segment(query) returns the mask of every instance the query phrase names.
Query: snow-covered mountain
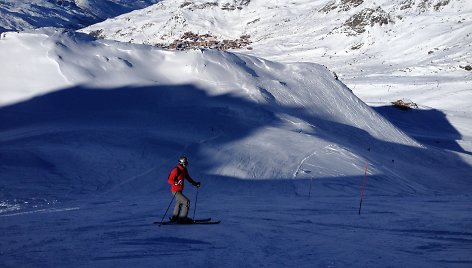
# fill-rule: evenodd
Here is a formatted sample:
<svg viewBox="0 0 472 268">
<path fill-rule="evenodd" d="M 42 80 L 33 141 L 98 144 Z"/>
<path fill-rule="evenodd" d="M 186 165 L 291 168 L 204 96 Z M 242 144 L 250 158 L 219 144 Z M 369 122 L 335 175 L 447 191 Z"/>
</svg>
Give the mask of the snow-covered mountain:
<svg viewBox="0 0 472 268">
<path fill-rule="evenodd" d="M 342 266 L 381 266 L 387 262 L 397 267 L 413 264 L 417 267 L 427 267 L 445 262 L 459 262 L 469 252 L 467 227 L 470 222 L 471 155 L 421 145 L 360 100 L 324 66 L 312 63 L 280 63 L 242 54 L 208 50 L 172 51 L 146 46 L 94 39 L 86 35 L 57 29 L 43 29 L 38 31 L 3 33 L 0 40 L 0 57 L 3 63 L 0 116 L 0 212 L 2 236 L 0 265 L 4 267 L 34 266 L 39 267 L 85 267 L 173 266 L 183 252 L 169 251 L 169 247 L 190 248 L 182 264 L 201 267 L 239 267 L 243 264 L 317 266 L 338 263 Z M 161 219 L 171 198 L 166 177 L 180 154 L 189 155 L 191 176 L 202 182 L 197 217 L 208 216 L 222 220 L 222 224 L 203 230 L 196 226 L 158 228 L 151 223 Z M 367 183 L 363 217 L 358 216 L 359 192 L 366 177 Z M 431 242 L 441 248 L 447 246 L 447 253 L 428 250 Z M 265 251 L 269 244 L 283 255 Z M 357 240 L 369 237 L 360 250 Z M 188 196 L 194 196 L 189 184 L 185 191 Z M 310 254 L 316 248 L 323 248 L 324 252 Z M 404 245 L 405 234 L 408 238 L 408 246 Z"/>
<path fill-rule="evenodd" d="M 82 31 L 104 38 L 127 42 L 176 47 L 235 47 L 236 51 L 273 60 L 286 62 L 301 61 L 315 62 L 325 65 L 331 70 L 363 100 L 373 106 L 382 106 L 399 99 L 408 99 L 427 109 L 437 109 L 442 111 L 464 139 L 457 139 L 468 151 L 472 150 L 471 118 L 463 114 L 470 112 L 470 101 L 472 97 L 472 63 L 470 59 L 472 48 L 472 3 L 465 0 L 437 0 L 433 1 L 417 0 L 374 1 L 352 0 L 320 1 L 256 1 L 183 1 L 163 1 L 147 8 L 129 13 L 86 28 Z"/>
<path fill-rule="evenodd" d="M 158 2 L 158 0 L 144 0 L 134 1 L 112 0 L 34 0 L 30 1 L 2 0 L 0 3 L 0 32 L 9 31 L 19 31 L 44 27 L 58 27 L 74 29 L 78 29 L 103 20 L 112 17 L 151 5 Z"/>
<path fill-rule="evenodd" d="M 82 30 L 100 38 L 69 30 L 50 28 L 0 34 L 0 233 L 0 267 L 314 267 L 466 267 L 470 265 L 471 232 L 472 114 L 470 107 L 470 73 L 466 67 L 469 48 L 470 6 L 466 1 L 382 1 L 375 3 L 364 1 L 269 1 L 250 1 L 221 2 L 165 1 Z M 197 190 L 187 183 L 184 193 L 191 199 L 191 217 L 222 220 L 222 224 L 209 226 L 157 226 L 152 223 L 166 218 L 174 201 L 166 178 L 182 153 L 190 157 L 189 174 L 203 185 Z M 418 103 L 418 108 L 404 111 L 394 108 L 389 101 L 405 96 Z M 239 48 L 229 52 L 203 48 L 184 50 L 187 45 Z M 160 36 L 158 47 L 138 43 L 151 43 L 161 30 L 182 40 Z M 83 11 L 109 2 L 74 2 Z M 51 17 L 42 10 L 35 14 L 42 18 Z M 22 4 L 11 1 L 9 12 Z M 161 49 L 174 42 L 176 49 Z"/>
<path fill-rule="evenodd" d="M 458 70 L 461 65 L 469 64 L 468 53 L 471 49 L 472 37 L 470 36 L 472 8 L 470 1 L 462 0 L 439 0 L 431 1 L 419 0 L 373 1 L 353 0 L 319 1 L 235 1 L 231 3 L 224 1 L 183 1 L 163 1 L 145 9 L 129 13 L 86 28 L 85 32 L 98 32 L 101 37 L 126 42 L 141 43 L 153 45 L 168 45 L 176 41 L 185 41 L 185 32 L 193 32 L 202 39 L 209 34 L 213 40 L 236 40 L 243 36 L 247 36 L 251 44 L 246 47 L 254 54 L 286 61 L 300 60 L 309 61 L 323 61 L 340 68 L 331 62 L 341 57 L 348 64 L 349 60 L 360 59 L 361 55 L 372 57 L 389 65 L 407 62 L 417 67 L 419 58 L 423 63 L 433 61 L 431 68 L 440 71 L 440 67 Z M 438 60 L 449 55 L 454 55 L 453 59 Z M 359 66 L 355 61 L 349 65 Z M 194 46 L 204 46 L 205 44 L 198 43 Z M 193 35 L 187 39 L 195 39 Z"/>
<path fill-rule="evenodd" d="M 84 114 L 105 114 L 104 119 L 114 115 L 124 129 L 145 126 L 150 135 L 157 135 L 161 141 L 179 140 L 173 149 L 191 146 L 188 153 L 197 154 L 208 163 L 223 163 L 211 166 L 212 172 L 230 177 L 262 179 L 284 179 L 301 176 L 300 169 L 311 162 L 313 151 L 323 150 L 344 151 L 359 161 L 351 172 L 361 171 L 366 158 L 369 162 L 388 161 L 381 154 L 387 150 L 395 151 L 397 146 L 422 151 L 422 146 L 396 128 L 357 98 L 323 66 L 306 63 L 281 64 L 254 57 L 208 50 L 195 50 L 183 52 L 166 51 L 144 46 L 135 46 L 106 41 L 94 41 L 85 35 L 51 29 L 36 33 L 4 33 L 0 44 L 2 51 L 14 52 L 17 46 L 28 50 L 1 56 L 7 66 L 19 66 L 8 69 L 2 83 L 6 86 L 2 91 L 2 109 L 8 117 L 3 120 L 3 129 L 7 134 L 3 144 L 16 144 L 17 137 L 38 139 L 42 118 L 62 114 L 56 123 L 45 120 L 44 127 L 48 132 L 58 124 L 56 131 L 62 133 L 70 123 L 73 129 L 83 124 L 87 128 L 99 123 L 101 128 L 107 128 L 101 120 L 93 119 L 86 124 Z M 137 106 L 126 104 L 127 99 L 111 94 L 109 103 L 104 88 L 110 88 L 136 95 Z M 65 166 L 68 161 L 59 165 L 66 173 L 46 168 L 44 172 L 62 173 L 61 177 L 89 177 Z M 51 148 L 50 139 L 40 140 L 47 143 L 33 150 L 35 155 L 47 155 Z M 396 165 L 408 164 L 408 155 L 403 149 L 396 152 Z M 340 175 L 329 168 L 309 176 L 327 177 Z M 15 117 L 32 109 L 42 115 L 37 118 L 29 116 L 23 118 Z M 177 128 L 181 119 L 188 124 L 184 129 L 193 129 L 191 136 Z M 318 161 L 335 162 L 340 155 L 335 154 Z M 383 170 L 383 164 L 378 164 L 379 172 L 399 177 L 388 169 Z M 89 158 L 79 154 L 76 158 L 85 160 L 84 167 L 90 165 Z M 19 78 L 24 71 L 29 74 L 27 82 Z M 179 153 L 164 151 L 158 158 Z M 108 184 L 119 184 L 119 179 L 115 177 Z M 117 122 L 112 122 L 110 127 L 116 132 Z M 30 127 L 34 133 L 23 135 Z M 293 151 L 286 156 L 287 146 Z M 165 110 L 182 112 L 167 114 Z M 35 59 L 36 64 L 30 64 L 31 57 Z M 149 98 L 149 108 L 143 98 Z M 55 163 L 55 157 L 45 162 Z M 407 181 L 408 173 L 400 178 Z M 248 136 L 248 129 L 255 132 Z M 260 142 L 268 138 L 270 143 Z M 86 145 L 84 153 L 90 153 Z M 89 173 L 90 169 L 79 169 Z"/>
<path fill-rule="evenodd" d="M 377 29 L 382 32 L 389 32 L 394 31 L 396 24 L 408 23 L 411 30 L 419 30 L 427 23 L 435 20 L 420 22 L 412 23 L 412 20 L 420 18 L 424 20 L 430 16 L 440 17 L 439 21 L 446 25 L 463 24 L 468 25 L 468 16 L 472 9 L 471 3 L 464 0 L 453 0 L 449 1 L 439 0 L 430 1 L 420 0 L 373 1 L 353 0 L 321 1 L 308 1 L 304 0 L 267 2 L 254 0 L 236 1 L 232 3 L 225 1 L 183 1 L 164 1 L 143 10 L 138 10 L 93 26 L 84 31 L 103 29 L 103 37 L 108 38 L 139 43 L 156 44 L 168 44 L 181 37 L 184 33 L 189 31 L 201 34 L 211 33 L 216 39 L 235 39 L 243 35 L 249 35 L 254 42 L 271 43 L 272 38 L 280 38 L 290 40 L 294 43 L 300 42 L 305 48 L 312 49 L 323 44 L 301 42 L 310 39 L 320 41 L 331 35 L 335 38 L 343 35 L 367 37 L 363 33 L 367 34 Z M 339 47 L 356 52 L 370 45 L 366 42 L 362 42 L 362 38 L 341 38 Z"/>
</svg>

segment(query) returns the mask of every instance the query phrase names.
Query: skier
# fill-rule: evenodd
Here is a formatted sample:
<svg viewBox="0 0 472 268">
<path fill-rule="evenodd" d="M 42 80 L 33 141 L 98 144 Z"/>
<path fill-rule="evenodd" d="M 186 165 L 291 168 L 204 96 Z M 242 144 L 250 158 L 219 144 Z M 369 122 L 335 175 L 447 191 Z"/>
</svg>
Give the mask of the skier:
<svg viewBox="0 0 472 268">
<path fill-rule="evenodd" d="M 192 185 L 198 188 L 202 184 L 193 180 L 190 176 L 187 169 L 188 164 L 188 160 L 186 156 L 181 156 L 179 159 L 178 164 L 170 173 L 168 179 L 168 183 L 172 186 L 171 189 L 173 195 L 175 195 L 176 203 L 172 216 L 169 221 L 173 222 L 186 223 L 193 222 L 193 220 L 187 217 L 190 205 L 190 201 L 182 192 L 184 188 L 184 179 L 188 180 Z"/>
</svg>

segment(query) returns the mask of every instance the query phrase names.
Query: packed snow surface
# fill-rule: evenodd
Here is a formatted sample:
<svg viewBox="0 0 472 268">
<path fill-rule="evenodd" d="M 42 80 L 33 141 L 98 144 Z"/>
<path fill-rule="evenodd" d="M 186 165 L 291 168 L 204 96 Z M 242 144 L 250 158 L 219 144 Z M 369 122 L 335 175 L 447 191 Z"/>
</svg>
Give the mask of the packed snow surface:
<svg viewBox="0 0 472 268">
<path fill-rule="evenodd" d="M 379 61 L 365 62 L 369 54 L 359 54 L 359 64 L 365 64 L 364 74 L 345 82 L 370 85 L 392 83 L 407 87 L 414 97 L 426 96 L 430 107 L 403 111 L 384 103 L 370 106 L 360 99 L 344 84 L 346 75 L 339 81 L 332 72 L 312 58 L 302 59 L 282 49 L 278 52 L 253 43 L 253 51 L 224 52 L 206 49 L 171 51 L 145 45 L 95 39 L 85 34 L 51 28 L 32 31 L 2 33 L 0 37 L 1 80 L 0 91 L 0 243 L 0 267 L 167 267 L 182 266 L 209 267 L 386 267 L 467 267 L 471 265 L 472 235 L 472 158 L 469 132 L 472 112 L 467 105 L 469 73 L 459 68 L 437 75 L 424 71 L 425 81 L 435 77 L 440 85 L 436 95 L 414 90 L 418 76 L 403 75 L 397 80 L 385 69 L 385 76 L 373 74 Z M 180 155 L 188 155 L 190 175 L 203 185 L 198 191 L 187 182 L 184 193 L 191 199 L 191 217 L 221 220 L 219 225 L 158 226 L 152 223 L 162 219 L 172 197 L 166 178 Z M 223 11 L 242 12 L 261 1 L 236 1 Z M 445 98 L 448 88 L 460 74 L 464 74 L 451 90 L 462 88 L 461 98 Z M 300 18 L 301 7 L 291 6 L 287 11 Z M 341 67 L 342 57 L 331 55 L 333 64 Z M 362 210 L 359 215 L 360 194 L 365 183 Z M 381 96 L 374 89 L 366 87 L 366 93 Z M 457 49 L 458 57 L 465 58 L 468 52 Z M 314 1 L 313 5 L 326 6 L 326 1 Z M 289 1 L 279 1 L 277 6 L 289 6 Z M 319 61 L 329 67 L 328 56 Z M 149 8 L 161 9 L 167 1 Z M 280 40 L 281 48 L 290 43 Z M 267 13 L 276 7 L 268 4 Z"/>
</svg>

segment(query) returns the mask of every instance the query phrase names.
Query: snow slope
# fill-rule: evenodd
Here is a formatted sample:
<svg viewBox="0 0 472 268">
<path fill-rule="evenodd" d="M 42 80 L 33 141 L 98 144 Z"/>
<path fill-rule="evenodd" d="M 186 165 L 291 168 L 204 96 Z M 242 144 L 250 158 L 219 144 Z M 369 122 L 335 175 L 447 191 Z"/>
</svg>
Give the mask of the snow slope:
<svg viewBox="0 0 472 268">
<path fill-rule="evenodd" d="M 243 178 L 290 178 L 297 175 L 301 165 L 324 143 L 327 149 L 333 144 L 354 153 L 355 158 L 360 160 L 357 171 L 362 170 L 365 158 L 372 162 L 379 161 L 379 172 L 392 175 L 388 169 L 382 170 L 386 156 L 382 156 L 387 150 L 395 154 L 387 160 L 396 160 L 398 165 L 409 162 L 409 157 L 424 157 L 424 164 L 442 157 L 440 150 L 425 148 L 406 135 L 358 99 L 323 66 L 307 63 L 283 64 L 243 55 L 208 50 L 180 52 L 159 50 L 144 46 L 131 46 L 120 43 L 104 41 L 94 41 L 88 36 L 51 29 L 43 32 L 18 34 L 8 33 L 3 35 L 2 44 L 5 52 L 19 46 L 30 48 L 30 52 L 22 54 L 24 62 L 19 61 L 15 54 L 2 56 L 10 66 L 28 66 L 29 58 L 35 58 L 34 70 L 42 70 L 30 78 L 31 84 L 25 84 L 13 74 L 19 72 L 14 70 L 6 79 L 6 87 L 1 102 L 5 104 L 21 101 L 37 107 L 46 106 L 44 113 L 65 116 L 61 110 L 67 108 L 80 116 L 82 111 L 88 113 L 119 109 L 120 105 L 129 105 L 118 97 L 119 104 L 101 105 L 99 99 L 107 96 L 92 90 L 98 88 L 121 89 L 124 95 L 134 87 L 142 88 L 154 101 L 149 102 L 148 106 L 171 111 L 185 109 L 181 112 L 153 116 L 153 120 L 169 122 L 182 118 L 186 124 L 188 116 L 195 118 L 196 125 L 188 128 L 202 129 L 203 136 L 193 137 L 201 131 L 192 131 L 192 135 L 171 132 L 164 135 L 171 137 L 201 143 L 206 142 L 220 144 L 219 140 L 238 140 L 238 142 L 226 144 L 225 148 L 206 146 L 203 159 L 232 164 L 213 167 L 218 174 Z M 30 110 L 28 104 L 22 108 L 21 104 L 13 103 L 3 108 L 9 113 Z M 26 123 L 11 119 L 9 124 L 3 124 L 5 128 L 22 126 L 36 121 L 34 117 L 26 117 Z M 290 144 L 293 152 L 288 155 L 285 147 L 278 148 L 281 142 L 271 142 L 279 138 Z M 256 158 L 253 151 L 244 152 L 240 147 L 261 148 L 260 156 Z M 235 159 L 232 149 L 241 150 L 242 159 Z M 172 85 L 186 93 L 172 94 Z M 143 103 L 142 107 L 128 108 L 134 110 L 148 112 Z M 340 174 L 322 173 L 316 177 L 336 176 Z M 216 124 L 229 121 L 227 117 L 233 119 L 230 126 Z M 90 89 L 91 99 L 81 105 Z M 166 124 L 158 128 L 164 130 L 175 128 Z M 271 163 L 280 163 L 261 170 L 259 165 L 266 166 Z M 69 102 L 67 98 L 76 99 L 77 103 L 63 104 Z M 153 94 L 152 87 L 164 88 Z M 11 91 L 23 97 L 8 95 Z M 40 88 L 40 79 L 45 83 L 44 88 Z M 42 97 L 37 92 L 50 93 Z M 227 138 L 227 132 L 237 136 Z M 259 160 L 246 163 L 252 157 Z M 39 90 L 27 92 L 30 87 Z M 422 180 L 416 175 L 410 179 Z M 49 101 L 56 105 L 48 108 Z M 210 115 L 205 112 L 199 109 L 210 110 Z M 244 119 L 240 127 L 236 122 Z M 31 44 L 43 44 L 34 48 Z M 410 156 L 410 150 L 418 152 Z M 259 141 L 270 140 L 269 144 Z M 245 140 L 247 136 L 255 141 Z M 421 151 L 429 151 L 424 156 Z M 272 157 L 265 156 L 268 151 Z M 285 162 L 290 159 L 291 165 Z"/>
<path fill-rule="evenodd" d="M 468 152 L 472 152 L 472 140 L 470 108 L 472 81 L 472 73 L 464 68 L 471 66 L 472 22 L 472 3 L 466 0 L 430 1 L 421 0 L 369 1 L 358 0 L 314 1 L 299 0 L 289 1 L 188 1 L 162 1 L 145 9 L 132 12 L 83 29 L 84 32 L 100 31 L 100 37 L 121 41 L 154 45 L 171 43 L 188 31 L 198 34 L 209 34 L 218 40 L 234 40 L 243 35 L 250 36 L 250 50 L 243 48 L 240 52 L 282 62 L 297 62 L 302 61 L 315 62 L 329 67 L 354 93 L 371 106 L 389 106 L 392 101 L 405 98 L 419 104 L 422 109 L 442 112 L 457 133 L 452 141 Z M 409 129 L 404 130 L 422 140 L 431 133 L 419 133 Z M 442 137 L 430 137 L 430 143 L 434 143 Z M 443 146 L 449 150 L 453 147 Z"/>
<path fill-rule="evenodd" d="M 312 63 L 280 63 L 248 55 L 210 50 L 170 51 L 147 46 L 92 39 L 88 35 L 55 29 L 17 33 L 3 33 L 0 40 L 0 57 L 3 63 L 0 102 L 0 189 L 1 267 L 109 267 L 190 265 L 199 267 L 282 266 L 376 267 L 390 265 L 397 267 L 466 266 L 471 263 L 468 253 L 471 247 L 470 179 L 472 158 L 469 154 L 440 149 L 419 143 L 359 99 L 324 66 Z M 172 226 L 159 228 L 151 223 L 161 218 L 172 197 L 165 179 L 181 153 L 190 157 L 190 174 L 202 183 L 196 216 L 218 218 L 224 222 L 216 226 Z M 358 200 L 365 171 L 367 176 L 366 198 L 362 216 L 357 215 Z M 188 184 L 185 191 L 192 201 L 192 217 L 195 191 Z"/>
<path fill-rule="evenodd" d="M 19 31 L 44 27 L 58 27 L 76 29 L 81 28 L 108 18 L 112 17 L 151 5 L 159 0 L 126 1 L 120 0 L 40 0 L 26 1 L 4 0 L 0 2 L 0 32 L 9 31 Z"/>
</svg>

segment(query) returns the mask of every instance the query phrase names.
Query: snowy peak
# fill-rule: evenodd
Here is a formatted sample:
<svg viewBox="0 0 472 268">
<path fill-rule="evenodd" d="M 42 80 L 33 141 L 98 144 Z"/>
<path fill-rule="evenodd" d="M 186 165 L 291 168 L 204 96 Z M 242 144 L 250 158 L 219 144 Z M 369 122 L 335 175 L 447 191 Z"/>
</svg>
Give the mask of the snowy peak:
<svg viewBox="0 0 472 268">
<path fill-rule="evenodd" d="M 224 40 L 237 41 L 243 36 L 247 36 L 248 42 L 239 46 L 225 46 L 221 49 L 249 49 L 254 50 L 253 54 L 270 57 L 267 48 L 280 49 L 285 53 L 298 54 L 301 46 L 310 49 L 313 56 L 308 60 L 319 61 L 315 59 L 327 54 L 334 55 L 345 51 L 349 54 L 356 54 L 371 49 L 384 48 L 385 40 L 392 40 L 392 46 L 403 45 L 403 50 L 412 46 L 397 36 L 412 32 L 422 31 L 425 37 L 438 35 L 435 27 L 428 32 L 428 26 L 441 23 L 441 27 L 457 28 L 457 23 L 469 23 L 468 19 L 472 8 L 468 2 L 463 0 L 409 1 L 379 1 L 373 2 L 360 0 L 312 1 L 301 0 L 293 1 L 280 1 L 275 4 L 254 0 L 252 1 L 215 1 L 211 2 L 199 1 L 162 1 L 155 5 L 142 10 L 132 12 L 83 29 L 83 32 L 94 34 L 101 38 L 173 48 L 180 48 L 179 43 L 185 43 L 185 34 L 190 33 L 197 36 L 207 35 L 220 42 Z M 214 44 L 184 44 L 184 48 L 211 47 L 215 48 Z M 291 60 L 307 60 L 303 57 Z M 449 41 L 451 37 L 443 37 Z"/>
<path fill-rule="evenodd" d="M 86 11 L 98 17 L 103 20 L 104 19 L 114 17 L 137 9 L 141 9 L 151 5 L 159 2 L 161 0 L 140 0 L 136 1 L 120 0 L 74 0 L 77 6 Z"/>
<path fill-rule="evenodd" d="M 75 2 L 71 1 L 41 1 L 37 0 L 33 1 L 15 1 L 8 0 L 0 2 L 0 25 L 4 30 L 1 31 L 19 31 L 27 29 L 31 29 L 41 27 L 53 26 L 67 28 L 77 28 L 84 27 L 92 23 L 99 21 L 99 18 L 77 6 Z"/>
<path fill-rule="evenodd" d="M 40 0 L 26 1 L 4 0 L 0 2 L 0 32 L 9 31 L 19 31 L 44 27 L 58 27 L 72 29 L 78 29 L 114 16 L 130 12 L 131 10 L 143 8 L 159 1 L 160 0 L 145 0 L 135 1 L 113 0 Z"/>
<path fill-rule="evenodd" d="M 404 11 L 422 13 L 430 11 L 441 11 L 444 7 L 449 6 L 457 7 L 460 6 L 464 6 L 465 2 L 462 0 L 432 0 L 434 1 L 426 0 L 407 0 L 385 1 L 378 1 L 374 2 L 361 0 L 334 0 L 336 1 L 331 1 L 324 6 L 320 11 L 327 13 L 335 11 L 338 12 L 344 12 L 356 9 L 358 12 L 358 7 L 362 9 L 373 8 L 377 8 L 381 6 L 386 7 L 391 11 L 406 10 Z"/>
<path fill-rule="evenodd" d="M 378 2 L 373 2 L 361 0 L 338 0 L 330 2 L 320 9 L 320 12 L 328 14 L 331 13 L 337 14 L 342 13 L 352 14 L 338 29 L 344 29 L 344 32 L 350 34 L 359 34 L 364 32 L 375 25 L 381 26 L 386 24 L 393 23 L 397 20 L 402 20 L 406 16 L 414 16 L 423 13 L 433 13 L 452 10 L 461 11 L 465 8 L 470 9 L 467 4 L 462 0 L 437 0 L 433 1 L 425 0 L 382 1 Z"/>
</svg>

